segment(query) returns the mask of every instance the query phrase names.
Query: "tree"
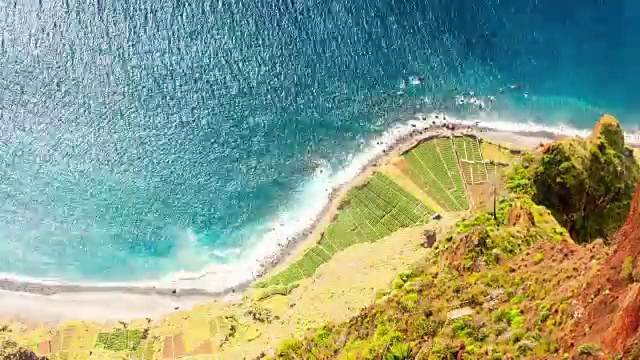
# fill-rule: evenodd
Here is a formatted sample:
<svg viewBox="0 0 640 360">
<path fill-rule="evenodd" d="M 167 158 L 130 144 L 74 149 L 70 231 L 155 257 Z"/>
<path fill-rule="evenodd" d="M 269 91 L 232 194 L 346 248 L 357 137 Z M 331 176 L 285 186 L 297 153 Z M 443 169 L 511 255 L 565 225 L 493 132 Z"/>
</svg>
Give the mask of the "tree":
<svg viewBox="0 0 640 360">
<path fill-rule="evenodd" d="M 533 169 L 534 201 L 547 207 L 561 224 L 566 227 L 573 239 L 579 242 L 585 242 L 595 238 L 609 238 L 619 227 L 626 218 L 638 178 L 638 166 L 631 150 L 624 146 L 624 137 L 618 121 L 610 116 L 604 116 L 597 123 L 591 136 L 587 139 L 574 138 L 557 141 L 547 146 Z"/>
</svg>

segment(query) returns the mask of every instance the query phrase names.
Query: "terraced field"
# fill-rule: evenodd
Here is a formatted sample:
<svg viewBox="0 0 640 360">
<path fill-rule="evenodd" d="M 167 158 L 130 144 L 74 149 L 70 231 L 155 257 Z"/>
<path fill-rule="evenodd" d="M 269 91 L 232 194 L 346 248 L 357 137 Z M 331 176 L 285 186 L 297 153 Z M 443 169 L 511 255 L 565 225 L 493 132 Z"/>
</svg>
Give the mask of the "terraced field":
<svg viewBox="0 0 640 360">
<path fill-rule="evenodd" d="M 450 138 L 439 138 L 422 143 L 410 151 L 403 155 L 408 165 L 403 170 L 410 179 L 422 189 L 429 196 L 433 199 L 444 209 L 448 211 L 461 211 L 469 208 L 469 204 L 467 195 L 458 164 L 457 158 Z"/>
<path fill-rule="evenodd" d="M 487 163 L 485 164 L 487 171 L 488 175 L 490 176 L 498 174 L 498 172 L 499 166 L 494 163 Z"/>
<path fill-rule="evenodd" d="M 180 329 L 175 329 L 176 334 L 164 336 L 150 335 L 148 328 L 142 329 L 130 329 L 122 328 L 107 332 L 97 332 L 96 327 L 83 325 L 68 325 L 61 328 L 48 339 L 31 346 L 35 352 L 52 360 L 66 360 L 75 359 L 79 360 L 100 359 L 133 359 L 142 360 L 165 359 L 175 359 L 190 355 L 197 355 L 210 354 L 214 352 L 214 342 L 218 343 L 224 339 L 232 328 L 239 335 L 247 335 L 246 328 L 235 328 L 232 321 L 219 316 L 210 318 L 204 317 L 193 317 L 180 334 Z"/>
<path fill-rule="evenodd" d="M 353 189 L 348 193 L 346 202 L 334 220 L 324 232 L 319 242 L 305 253 L 302 257 L 288 268 L 270 279 L 267 285 L 287 285 L 312 275 L 318 267 L 327 261 L 337 252 L 357 243 L 374 242 L 404 227 L 408 227 L 426 223 L 434 212 L 408 192 L 380 172 L 376 172 L 372 178 L 364 185 Z"/>
<path fill-rule="evenodd" d="M 469 185 L 482 183 L 488 181 L 488 173 L 484 161 L 478 140 L 474 137 L 462 136 L 457 136 L 453 138 L 456 150 L 456 153 L 460 162 L 461 171 L 466 183 Z"/>
<path fill-rule="evenodd" d="M 430 207 L 417 199 L 426 195 L 444 210 L 455 212 L 469 209 L 470 205 L 465 182 L 470 185 L 488 181 L 488 174 L 477 137 L 457 136 L 432 139 L 421 143 L 403 155 L 404 163 L 398 167 L 424 194 L 415 196 L 381 172 L 376 172 L 365 184 L 350 191 L 338 214 L 322 235 L 320 240 L 298 260 L 282 271 L 261 283 L 261 286 L 289 285 L 313 275 L 319 266 L 328 261 L 337 252 L 358 243 L 374 242 L 402 228 L 425 224 L 434 213 Z"/>
</svg>

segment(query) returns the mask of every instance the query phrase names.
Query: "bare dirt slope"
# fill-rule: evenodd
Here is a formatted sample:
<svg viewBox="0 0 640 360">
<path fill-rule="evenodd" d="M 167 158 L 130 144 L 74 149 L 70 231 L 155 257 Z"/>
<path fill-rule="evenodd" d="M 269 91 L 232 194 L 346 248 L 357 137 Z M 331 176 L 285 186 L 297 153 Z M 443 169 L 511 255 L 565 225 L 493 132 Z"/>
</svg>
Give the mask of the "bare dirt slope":
<svg viewBox="0 0 640 360">
<path fill-rule="evenodd" d="M 626 222 L 617 234 L 612 253 L 607 259 L 602 262 L 597 273 L 588 282 L 576 302 L 574 309 L 576 313 L 581 315 L 573 326 L 574 331 L 565 338 L 565 343 L 577 346 L 584 344 L 594 343 L 599 344 L 604 352 L 621 355 L 628 358 L 639 349 L 640 333 L 640 278 L 638 270 L 640 250 L 640 184 L 639 184 Z"/>
</svg>

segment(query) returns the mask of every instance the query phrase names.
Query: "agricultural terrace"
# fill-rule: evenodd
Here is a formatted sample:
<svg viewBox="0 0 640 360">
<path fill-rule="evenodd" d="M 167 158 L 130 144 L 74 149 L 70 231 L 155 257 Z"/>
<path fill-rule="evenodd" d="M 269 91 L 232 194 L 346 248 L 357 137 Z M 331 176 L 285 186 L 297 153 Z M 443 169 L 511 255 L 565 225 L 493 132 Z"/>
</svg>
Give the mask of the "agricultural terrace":
<svg viewBox="0 0 640 360">
<path fill-rule="evenodd" d="M 466 136 L 433 138 L 422 142 L 402 155 L 402 159 L 393 165 L 416 186 L 407 186 L 380 171 L 375 172 L 363 185 L 355 187 L 349 191 L 338 213 L 322 235 L 318 243 L 305 252 L 303 256 L 288 267 L 265 281 L 257 283 L 261 287 L 290 285 L 314 274 L 318 267 L 329 260 L 337 252 L 358 243 L 374 242 L 402 228 L 425 225 L 435 213 L 433 203 L 446 212 L 464 211 L 471 207 L 466 185 L 480 184 L 488 181 L 488 173 L 496 174 L 499 166 L 492 160 L 484 160 L 479 141 L 476 137 Z M 430 201 L 421 201 L 427 197 Z"/>
<path fill-rule="evenodd" d="M 353 188 L 348 194 L 344 204 L 332 223 L 327 227 L 318 243 L 310 249 L 298 260 L 268 281 L 267 285 L 287 285 L 312 275 L 320 265 L 326 262 L 337 252 L 357 243 L 374 242 L 402 228 L 426 223 L 434 212 L 408 192 L 382 173 L 377 172 L 362 186 Z"/>
</svg>

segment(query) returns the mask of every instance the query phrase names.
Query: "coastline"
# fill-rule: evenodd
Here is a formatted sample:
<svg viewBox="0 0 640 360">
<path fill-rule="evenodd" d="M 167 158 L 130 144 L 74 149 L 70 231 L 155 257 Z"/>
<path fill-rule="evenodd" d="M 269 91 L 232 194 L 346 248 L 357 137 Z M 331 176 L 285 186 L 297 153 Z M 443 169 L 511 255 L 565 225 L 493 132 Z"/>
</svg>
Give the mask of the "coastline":
<svg viewBox="0 0 640 360">
<path fill-rule="evenodd" d="M 207 281 L 208 273 L 185 279 L 180 279 L 170 286 L 132 286 L 116 284 L 92 285 L 21 281 L 8 278 L 0 279 L 0 316 L 18 317 L 27 312 L 30 318 L 51 321 L 82 318 L 96 320 L 126 319 L 148 317 L 157 317 L 207 301 L 238 298 L 256 280 L 276 273 L 294 261 L 309 247 L 315 244 L 336 213 L 348 190 L 364 181 L 379 167 L 386 164 L 420 142 L 434 137 L 458 134 L 472 134 L 492 142 L 524 148 L 534 148 L 542 142 L 547 142 L 563 136 L 551 131 L 505 131 L 471 121 L 452 120 L 441 114 L 432 114 L 428 117 L 418 113 L 416 118 L 408 121 L 402 128 L 391 129 L 384 134 L 392 140 L 378 139 L 371 145 L 376 147 L 374 154 L 351 179 L 337 186 L 328 194 L 328 200 L 315 220 L 305 229 L 279 246 L 279 251 L 257 263 L 258 270 L 250 280 L 241 282 L 222 291 L 211 291 L 195 287 L 179 286 L 190 281 Z M 37 310 L 53 302 L 57 303 L 55 311 Z M 104 314 L 104 308 L 109 308 L 109 314 Z"/>
</svg>

